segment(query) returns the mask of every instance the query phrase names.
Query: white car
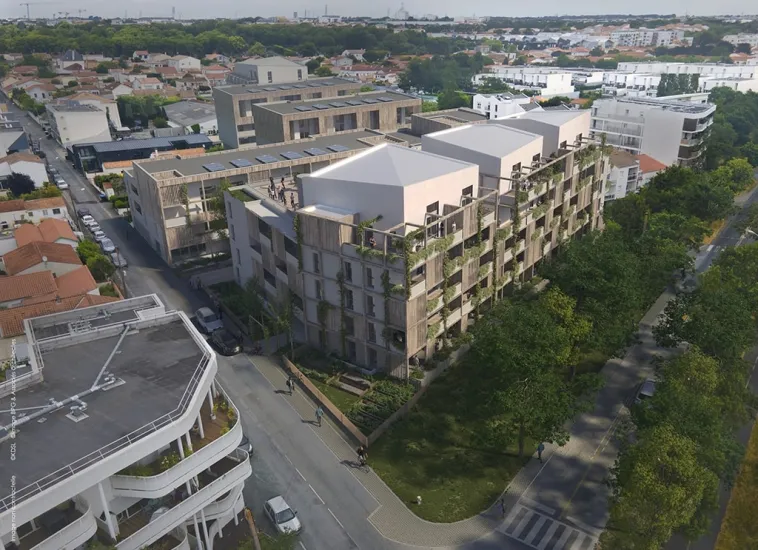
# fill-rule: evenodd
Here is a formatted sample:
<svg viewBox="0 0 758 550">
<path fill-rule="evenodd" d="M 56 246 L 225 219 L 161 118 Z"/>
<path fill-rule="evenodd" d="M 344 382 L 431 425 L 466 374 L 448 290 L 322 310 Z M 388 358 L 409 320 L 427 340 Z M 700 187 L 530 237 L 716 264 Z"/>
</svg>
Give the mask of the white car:
<svg viewBox="0 0 758 550">
<path fill-rule="evenodd" d="M 281 496 L 277 496 L 267 501 L 264 505 L 265 512 L 274 525 L 279 534 L 297 533 L 302 530 L 302 526 L 295 512 L 292 510 Z"/>
<path fill-rule="evenodd" d="M 82 219 L 82 223 L 87 226 L 97 223 L 95 219 L 90 215 L 85 215 L 80 219 Z"/>
<path fill-rule="evenodd" d="M 223 321 L 218 317 L 219 316 L 208 307 L 204 307 L 199 309 L 194 313 L 198 324 L 202 331 L 207 334 L 210 334 L 219 329 L 224 328 Z"/>
<path fill-rule="evenodd" d="M 97 232 L 102 232 L 102 230 L 98 223 L 96 222 L 90 225 L 89 224 L 89 229 L 93 234 Z"/>
<path fill-rule="evenodd" d="M 56 180 L 56 185 L 59 189 L 64 190 L 68 189 L 69 187 L 69 185 L 62 179 L 58 180 Z"/>
<path fill-rule="evenodd" d="M 102 250 L 106 253 L 110 254 L 115 252 L 116 248 L 114 244 L 114 243 L 107 237 L 100 241 L 100 246 Z"/>
<path fill-rule="evenodd" d="M 100 230 L 101 231 L 94 231 L 93 233 L 93 237 L 95 241 L 99 243 L 107 237 L 104 232 Z"/>
</svg>

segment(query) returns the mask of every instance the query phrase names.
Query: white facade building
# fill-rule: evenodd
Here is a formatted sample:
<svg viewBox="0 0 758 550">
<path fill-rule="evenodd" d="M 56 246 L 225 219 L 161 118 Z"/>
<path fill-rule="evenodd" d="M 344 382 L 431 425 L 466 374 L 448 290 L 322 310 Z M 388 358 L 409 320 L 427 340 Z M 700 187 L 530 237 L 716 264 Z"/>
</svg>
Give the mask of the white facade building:
<svg viewBox="0 0 758 550">
<path fill-rule="evenodd" d="M 82 104 L 75 101 L 69 101 L 46 105 L 52 135 L 63 147 L 79 143 L 89 142 L 112 141 L 106 112 L 92 105 Z"/>
<path fill-rule="evenodd" d="M 744 43 L 749 44 L 753 48 L 758 47 L 758 34 L 738 34 L 734 35 L 725 35 L 722 39 L 723 41 L 728 42 L 736 46 L 736 45 Z"/>
<path fill-rule="evenodd" d="M 697 74 L 703 77 L 727 77 L 748 78 L 752 77 L 758 68 L 752 65 L 743 65 L 712 63 L 691 63 L 669 62 L 619 62 L 617 69 L 618 72 L 622 72 L 660 74 Z"/>
<path fill-rule="evenodd" d="M 161 540 L 162 547 L 183 550 L 200 547 L 212 550 L 219 531 L 231 521 L 237 522 L 244 505 L 242 491 L 245 480 L 252 474 L 248 453 L 238 447 L 243 435 L 238 412 L 216 381 L 216 355 L 183 312 L 169 312 L 154 294 L 24 321 L 29 353 L 17 364 L 14 397 L 19 407 L 30 411 L 11 419 L 9 381 L 0 384 L 0 469 L 9 474 L 0 484 L 0 548 L 17 547 L 41 550 L 76 550 L 96 536 L 119 550 L 139 550 Z M 13 454 L 17 445 L 19 461 Z M 54 452 L 34 451 L 55 448 Z"/>
<path fill-rule="evenodd" d="M 605 201 L 609 201 L 623 198 L 628 195 L 638 191 L 641 181 L 640 163 L 636 156 L 623 150 L 614 150 L 610 156 L 610 170 L 605 191 Z"/>
<path fill-rule="evenodd" d="M 662 76 L 650 73 L 633 73 L 612 71 L 603 73 L 602 82 L 602 91 L 604 95 L 639 97 L 656 97 L 657 93 L 657 89 Z"/>
<path fill-rule="evenodd" d="M 634 154 L 646 154 L 669 166 L 675 164 L 686 166 L 693 166 L 699 164 L 705 151 L 705 141 L 716 109 L 716 105 L 673 100 L 665 98 L 617 98 L 596 100 L 592 108 L 592 136 L 599 137 L 604 134 L 607 144 Z"/>
<path fill-rule="evenodd" d="M 174 67 L 179 73 L 193 70 L 201 70 L 201 63 L 199 59 L 190 56 L 180 55 L 176 55 L 167 60 L 167 65 L 170 67 Z"/>
<path fill-rule="evenodd" d="M 545 68 L 518 66 L 499 66 L 491 66 L 492 73 L 477 74 L 473 78 L 473 83 L 477 85 L 487 78 L 497 78 L 520 90 L 538 91 L 542 97 L 546 97 L 558 95 L 566 95 L 574 93 L 575 89 L 572 83 L 572 72 Z"/>
<path fill-rule="evenodd" d="M 639 47 L 648 46 L 663 47 L 670 46 L 673 42 L 682 40 L 685 34 L 683 30 L 662 30 L 640 29 L 628 29 L 610 32 L 610 40 L 618 46 L 633 47 Z"/>
<path fill-rule="evenodd" d="M 500 94 L 474 94 L 472 106 L 474 110 L 486 115 L 489 119 L 493 120 L 513 117 L 523 115 L 526 111 L 523 106 L 531 103 L 530 98 L 522 94 L 515 96 L 513 94 L 504 93 Z"/>
<path fill-rule="evenodd" d="M 26 175 L 30 177 L 34 183 L 36 188 L 41 188 L 45 182 L 49 181 L 44 161 L 35 155 L 24 153 L 16 153 L 0 158 L 0 180 L 7 176 L 9 176 L 13 173 L 18 173 Z"/>
<path fill-rule="evenodd" d="M 16 199 L 8 201 L 0 201 L 0 230 L 6 230 L 20 224 L 37 221 L 46 218 L 68 219 L 66 206 L 63 197 L 28 200 Z"/>
</svg>

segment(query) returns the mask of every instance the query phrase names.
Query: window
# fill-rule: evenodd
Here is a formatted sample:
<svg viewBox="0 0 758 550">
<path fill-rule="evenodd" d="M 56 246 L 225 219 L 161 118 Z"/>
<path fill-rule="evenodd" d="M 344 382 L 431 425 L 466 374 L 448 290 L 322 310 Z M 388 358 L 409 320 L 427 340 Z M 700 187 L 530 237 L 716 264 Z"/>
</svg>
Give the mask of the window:
<svg viewBox="0 0 758 550">
<path fill-rule="evenodd" d="M 349 289 L 345 289 L 344 292 L 344 296 L 345 308 L 349 310 L 354 310 L 353 291 Z"/>
<path fill-rule="evenodd" d="M 277 285 L 275 276 L 270 272 L 264 268 L 263 271 L 264 276 L 264 280 L 273 287 L 276 288 Z"/>
<path fill-rule="evenodd" d="M 235 240 L 235 235 L 234 226 L 232 225 L 229 226 L 230 236 L 232 240 Z"/>
<path fill-rule="evenodd" d="M 467 187 L 462 190 L 462 195 L 465 196 L 469 196 L 469 197 L 473 195 L 473 185 Z"/>
<path fill-rule="evenodd" d="M 374 300 L 373 296 L 369 295 L 368 297 L 367 295 L 367 309 L 366 313 L 368 316 L 375 317 L 375 309 Z"/>
<path fill-rule="evenodd" d="M 370 367 L 374 367 L 378 366 L 378 360 L 377 351 L 369 347 L 368 352 L 368 363 Z"/>
<path fill-rule="evenodd" d="M 372 343 L 376 343 L 376 327 L 374 323 L 369 322 L 367 325 L 367 337 L 368 341 Z"/>
<path fill-rule="evenodd" d="M 337 93 L 338 96 L 345 96 L 347 93 L 347 91 L 345 90 L 339 90 Z"/>
<path fill-rule="evenodd" d="M 356 346 L 355 342 L 351 341 L 347 341 L 347 349 L 348 357 L 351 361 L 355 361 L 357 355 L 356 350 Z"/>
<path fill-rule="evenodd" d="M 268 83 L 273 83 L 273 76 L 272 71 L 268 71 L 267 73 Z"/>
<path fill-rule="evenodd" d="M 230 219 L 233 219 L 233 217 L 231 203 L 227 201 L 226 210 L 228 213 Z"/>
<path fill-rule="evenodd" d="M 132 183 L 130 186 L 132 190 L 135 195 L 139 196 L 139 192 L 136 186 Z"/>
<path fill-rule="evenodd" d="M 323 298 L 323 288 L 322 283 L 319 279 L 314 281 L 315 290 L 315 294 L 317 299 L 322 300 Z"/>
<path fill-rule="evenodd" d="M 314 252 L 313 255 L 313 271 L 318 274 L 321 272 L 320 269 L 320 258 L 318 254 L 319 253 Z"/>
<path fill-rule="evenodd" d="M 30 217 L 33 217 L 34 216 L 34 212 L 32 211 L 31 211 L 26 214 Z"/>
<path fill-rule="evenodd" d="M 538 152 L 538 154 L 535 154 L 532 158 L 532 160 L 534 163 L 538 163 L 540 160 L 541 156 Z"/>
<path fill-rule="evenodd" d="M 302 80 L 302 69 L 298 69 L 297 72 L 297 78 L 299 81 Z"/>
<path fill-rule="evenodd" d="M 240 250 L 238 249 L 236 249 L 237 257 L 237 262 L 240 263 L 241 263 L 241 257 Z M 237 269 L 239 269 L 238 267 Z"/>
<path fill-rule="evenodd" d="M 349 282 L 352 282 L 352 266 L 350 262 L 345 261 L 344 264 L 344 279 Z"/>
<path fill-rule="evenodd" d="M 48 215 L 48 211 L 47 209 L 43 209 L 43 216 L 47 216 Z"/>
<path fill-rule="evenodd" d="M 513 173 L 520 173 L 521 171 L 521 163 L 518 163 L 513 165 L 512 170 Z"/>
<path fill-rule="evenodd" d="M 285 236 L 284 242 L 285 252 L 296 258 L 298 257 L 298 251 L 296 243 L 291 239 Z"/>
<path fill-rule="evenodd" d="M 436 201 L 426 207 L 426 212 L 429 213 L 434 214 L 438 214 L 439 210 L 439 201 Z"/>
<path fill-rule="evenodd" d="M 135 208 L 138 213 L 142 214 L 142 210 L 140 204 L 136 202 L 134 202 L 134 204 Z"/>
<path fill-rule="evenodd" d="M 264 235 L 269 238 L 270 241 L 272 235 L 271 228 L 267 223 L 260 218 L 258 218 L 258 227 L 260 234 Z"/>
<path fill-rule="evenodd" d="M 313 99 L 318 99 L 322 98 L 323 95 L 322 92 L 314 92 L 311 97 Z"/>
<path fill-rule="evenodd" d="M 353 318 L 349 316 L 345 316 L 345 334 L 348 336 L 354 336 L 355 333 L 354 320 Z"/>
<path fill-rule="evenodd" d="M 374 288 L 374 282 L 372 269 L 370 268 L 366 268 L 366 286 L 370 288 Z"/>
<path fill-rule="evenodd" d="M 53 212 L 54 215 L 57 215 L 61 213 L 61 212 L 60 208 L 54 208 L 52 212 Z"/>
</svg>

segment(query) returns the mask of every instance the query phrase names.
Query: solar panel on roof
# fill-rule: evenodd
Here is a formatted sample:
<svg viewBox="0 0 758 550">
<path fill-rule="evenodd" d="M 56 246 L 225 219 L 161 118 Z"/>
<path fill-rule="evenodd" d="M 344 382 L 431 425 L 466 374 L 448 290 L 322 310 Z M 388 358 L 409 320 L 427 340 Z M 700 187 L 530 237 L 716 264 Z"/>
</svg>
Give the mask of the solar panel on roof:
<svg viewBox="0 0 758 550">
<path fill-rule="evenodd" d="M 262 89 L 265 91 L 276 91 L 277 89 L 278 88 L 270 87 L 266 87 Z"/>
<path fill-rule="evenodd" d="M 281 153 L 281 156 L 288 160 L 293 160 L 303 158 L 303 155 L 299 153 L 293 151 L 289 151 L 287 152 Z"/>
<path fill-rule="evenodd" d="M 292 89 L 292 86 L 290 85 L 283 85 L 279 86 L 279 89 L 283 90 L 287 90 Z"/>
<path fill-rule="evenodd" d="M 322 86 L 318 83 L 314 83 L 316 82 L 307 84 L 307 86 L 312 87 L 318 87 Z"/>
<path fill-rule="evenodd" d="M 233 160 L 229 163 L 238 168 L 247 167 L 252 166 L 252 162 L 246 159 L 235 159 L 237 160 Z"/>
<path fill-rule="evenodd" d="M 310 106 L 304 105 L 300 105 L 302 106 L 296 106 L 295 109 L 302 112 L 309 111 L 313 110 L 312 109 Z"/>
<path fill-rule="evenodd" d="M 295 83 L 294 88 L 300 89 L 307 88 L 307 85 L 301 84 L 296 84 Z"/>
<path fill-rule="evenodd" d="M 257 160 L 262 163 L 270 163 L 279 162 L 279 159 L 271 155 L 265 154 L 267 155 L 263 155 L 256 157 Z"/>
<path fill-rule="evenodd" d="M 225 170 L 225 168 L 222 164 L 218 163 L 211 163 L 207 164 L 204 164 L 203 167 L 205 169 L 209 172 L 221 171 Z"/>
<path fill-rule="evenodd" d="M 328 105 L 320 104 L 314 104 L 312 107 L 316 109 L 321 110 L 327 109 L 329 108 Z"/>
<path fill-rule="evenodd" d="M 392 98 L 384 96 L 380 96 L 382 97 L 378 97 L 377 99 L 382 102 L 392 102 L 393 100 Z"/>
<path fill-rule="evenodd" d="M 314 156 L 325 155 L 328 153 L 322 149 L 314 147 L 312 148 L 307 149 L 303 150 L 309 155 Z"/>
<path fill-rule="evenodd" d="M 357 106 L 365 104 L 362 101 L 358 100 L 350 100 L 346 102 L 348 105 Z"/>
<path fill-rule="evenodd" d="M 380 102 L 376 99 L 370 98 L 368 98 L 363 101 L 368 104 L 377 104 Z"/>
<path fill-rule="evenodd" d="M 328 104 L 336 108 L 346 107 L 348 106 L 346 103 L 342 102 L 332 102 Z"/>
<path fill-rule="evenodd" d="M 326 148 L 334 152 L 342 152 L 347 151 L 350 149 L 349 148 L 343 145 L 331 145 Z"/>
</svg>

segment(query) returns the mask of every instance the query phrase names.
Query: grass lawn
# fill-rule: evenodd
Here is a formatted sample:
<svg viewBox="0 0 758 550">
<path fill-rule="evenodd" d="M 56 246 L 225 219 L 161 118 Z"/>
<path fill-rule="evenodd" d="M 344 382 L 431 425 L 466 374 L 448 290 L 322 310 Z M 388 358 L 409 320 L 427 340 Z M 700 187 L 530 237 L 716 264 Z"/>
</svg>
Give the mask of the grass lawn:
<svg viewBox="0 0 758 550">
<path fill-rule="evenodd" d="M 361 399 L 355 395 L 316 379 L 309 379 L 341 412 L 345 413 L 349 410 L 351 406 Z"/>
<path fill-rule="evenodd" d="M 733 489 L 715 546 L 715 550 L 744 550 L 758 548 L 758 498 L 755 497 L 758 493 L 758 421 L 753 426 L 751 435 L 741 467 Z"/>
<path fill-rule="evenodd" d="M 435 522 L 452 522 L 468 518 L 485 510 L 492 505 L 527 460 L 518 458 L 516 445 L 497 452 L 479 445 L 474 436 L 473 429 L 480 420 L 472 419 L 463 399 L 468 371 L 465 361 L 448 371 L 435 381 L 408 416 L 396 424 L 370 447 L 369 454 L 370 465 L 405 503 L 414 502 L 417 495 L 422 497 L 423 504 L 408 506 L 421 518 Z M 534 446 L 531 442 L 527 442 L 527 450 Z"/>
</svg>

